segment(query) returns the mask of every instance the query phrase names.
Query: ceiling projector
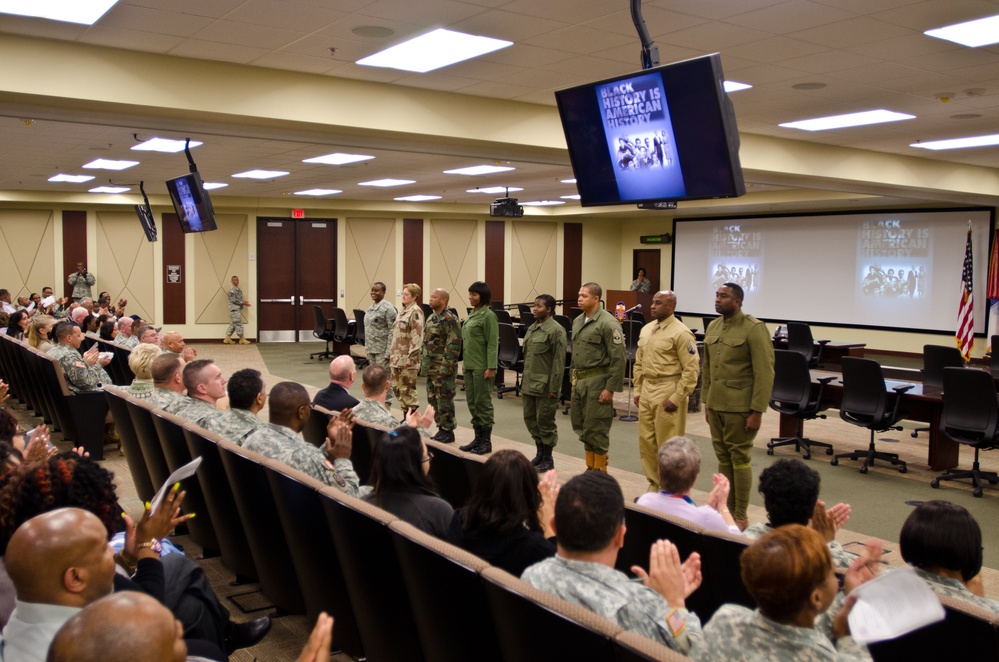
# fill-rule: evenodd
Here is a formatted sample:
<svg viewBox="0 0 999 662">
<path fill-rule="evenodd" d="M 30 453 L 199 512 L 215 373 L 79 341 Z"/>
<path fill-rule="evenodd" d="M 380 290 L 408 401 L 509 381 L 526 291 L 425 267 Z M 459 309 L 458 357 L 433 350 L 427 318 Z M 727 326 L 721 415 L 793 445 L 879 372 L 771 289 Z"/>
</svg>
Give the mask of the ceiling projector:
<svg viewBox="0 0 999 662">
<path fill-rule="evenodd" d="M 500 198 L 491 204 L 489 213 L 490 217 L 502 217 L 517 218 L 524 216 L 524 210 L 522 206 L 518 204 L 518 200 L 514 198 L 505 197 L 507 198 Z"/>
</svg>

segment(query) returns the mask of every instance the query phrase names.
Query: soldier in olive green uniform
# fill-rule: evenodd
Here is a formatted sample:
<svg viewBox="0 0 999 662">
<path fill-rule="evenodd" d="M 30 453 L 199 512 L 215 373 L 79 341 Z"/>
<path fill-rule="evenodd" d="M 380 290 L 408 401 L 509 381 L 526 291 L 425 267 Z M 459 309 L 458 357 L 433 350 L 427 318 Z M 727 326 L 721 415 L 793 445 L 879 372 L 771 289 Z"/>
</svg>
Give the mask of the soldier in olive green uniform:
<svg viewBox="0 0 999 662">
<path fill-rule="evenodd" d="M 774 381 L 774 351 L 769 332 L 762 322 L 742 312 L 743 288 L 736 283 L 726 283 L 716 291 L 715 310 L 721 315 L 706 328 L 702 369 L 702 396 L 706 406 L 705 416 L 711 430 L 712 442 L 719 464 L 719 472 L 728 478 L 733 488 L 729 495 L 728 506 L 741 530 L 748 525 L 747 509 L 752 485 L 751 452 L 755 436 L 760 427 L 763 413 L 767 409 Z"/>
<path fill-rule="evenodd" d="M 578 305 L 584 311 L 572 323 L 572 357 L 570 377 L 572 382 L 571 419 L 573 428 L 585 446 L 587 470 L 607 471 L 609 444 L 609 432 L 614 415 L 613 393 L 622 391 L 627 357 L 621 326 L 613 315 L 599 307 L 603 289 L 597 284 L 592 282 L 582 285 L 578 295 Z"/>
<path fill-rule="evenodd" d="M 486 283 L 479 281 L 469 286 L 469 303 L 474 309 L 462 327 L 463 357 L 463 374 L 467 401 L 475 434 L 472 442 L 459 449 L 476 454 L 491 453 L 491 433 L 494 421 L 491 394 L 498 362 L 498 322 L 495 314 L 489 307 L 491 292 Z"/>
<path fill-rule="evenodd" d="M 567 340 L 565 330 L 551 317 L 556 301 L 551 295 L 543 294 L 535 299 L 533 310 L 536 322 L 528 328 L 524 338 L 524 366 L 521 390 L 524 421 L 536 445 L 537 455 L 532 461 L 540 473 L 553 469 L 552 450 L 557 445 L 558 437 L 555 418 L 565 365 Z"/>
<path fill-rule="evenodd" d="M 418 408 L 418 397 L 416 387 L 424 338 L 424 318 L 422 310 L 418 302 L 422 292 L 419 285 L 412 283 L 403 285 L 402 296 L 403 310 L 399 313 L 393 326 L 389 357 L 391 368 L 391 382 L 405 416 L 411 409 Z"/>
<path fill-rule="evenodd" d="M 460 326 L 456 317 L 448 308 L 449 294 L 446 290 L 438 288 L 431 293 L 428 302 L 434 312 L 426 320 L 424 331 L 424 348 L 420 373 L 427 378 L 428 403 L 433 406 L 438 432 L 431 438 L 444 443 L 451 443 L 455 441 L 454 430 L 456 426 L 454 404 L 456 369 L 462 346 Z"/>
</svg>

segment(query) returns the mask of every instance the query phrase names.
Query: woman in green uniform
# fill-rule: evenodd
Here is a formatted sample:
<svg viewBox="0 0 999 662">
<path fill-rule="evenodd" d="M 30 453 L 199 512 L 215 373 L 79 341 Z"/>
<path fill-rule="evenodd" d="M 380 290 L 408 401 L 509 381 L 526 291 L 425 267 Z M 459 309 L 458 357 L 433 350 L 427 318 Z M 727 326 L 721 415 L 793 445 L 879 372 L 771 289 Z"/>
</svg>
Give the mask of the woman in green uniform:
<svg viewBox="0 0 999 662">
<path fill-rule="evenodd" d="M 469 304 L 473 310 L 462 326 L 463 353 L 463 373 L 467 402 L 476 436 L 471 443 L 461 447 L 460 450 L 481 455 L 491 452 L 491 433 L 493 425 L 493 406 L 491 395 L 497 366 L 498 348 L 498 324 L 496 316 L 489 306 L 491 291 L 486 283 L 477 280 L 469 288 Z"/>
</svg>

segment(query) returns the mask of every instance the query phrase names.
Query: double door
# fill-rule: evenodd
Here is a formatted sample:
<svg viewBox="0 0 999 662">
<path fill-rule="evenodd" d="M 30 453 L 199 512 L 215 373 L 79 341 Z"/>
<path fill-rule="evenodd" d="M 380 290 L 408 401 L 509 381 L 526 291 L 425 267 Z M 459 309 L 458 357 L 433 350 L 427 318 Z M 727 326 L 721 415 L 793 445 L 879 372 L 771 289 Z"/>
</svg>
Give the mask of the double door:
<svg viewBox="0 0 999 662">
<path fill-rule="evenodd" d="M 330 317 L 337 301 L 337 219 L 309 219 L 269 218 L 259 217 L 257 221 L 257 275 L 259 302 L 258 314 L 259 338 L 261 342 L 293 342 L 313 339 L 315 323 L 314 306 L 320 306 L 325 316 Z"/>
</svg>

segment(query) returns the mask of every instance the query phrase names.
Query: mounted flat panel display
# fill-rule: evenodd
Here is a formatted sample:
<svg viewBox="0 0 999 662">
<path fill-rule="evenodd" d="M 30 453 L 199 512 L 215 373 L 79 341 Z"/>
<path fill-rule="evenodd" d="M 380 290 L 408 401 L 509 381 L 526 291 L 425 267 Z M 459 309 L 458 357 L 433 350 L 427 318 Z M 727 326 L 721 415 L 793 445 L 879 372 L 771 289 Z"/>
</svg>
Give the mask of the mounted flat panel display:
<svg viewBox="0 0 999 662">
<path fill-rule="evenodd" d="M 798 321 L 851 327 L 954 333 L 960 298 L 962 272 L 969 221 L 973 230 L 975 333 L 984 334 L 987 310 L 986 289 L 989 250 L 994 221 L 992 209 L 973 209 L 868 211 L 852 213 L 694 219 L 676 219 L 674 229 L 672 287 L 678 298 L 677 313 L 695 315 L 714 314 L 714 292 L 725 282 L 736 282 L 745 289 L 744 311 L 762 319 L 775 322 Z"/>
<path fill-rule="evenodd" d="M 217 229 L 212 202 L 197 171 L 165 182 L 176 212 L 179 218 L 183 232 L 188 233 L 212 231 Z"/>
</svg>

